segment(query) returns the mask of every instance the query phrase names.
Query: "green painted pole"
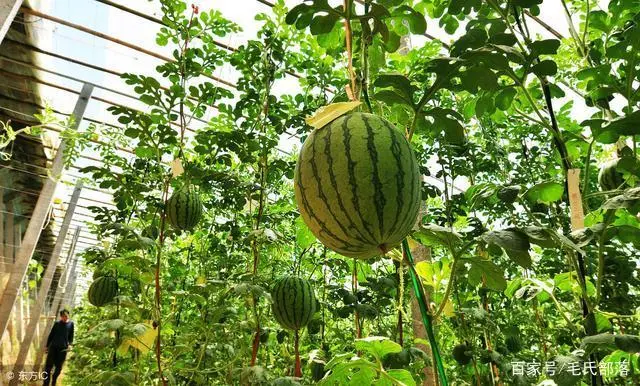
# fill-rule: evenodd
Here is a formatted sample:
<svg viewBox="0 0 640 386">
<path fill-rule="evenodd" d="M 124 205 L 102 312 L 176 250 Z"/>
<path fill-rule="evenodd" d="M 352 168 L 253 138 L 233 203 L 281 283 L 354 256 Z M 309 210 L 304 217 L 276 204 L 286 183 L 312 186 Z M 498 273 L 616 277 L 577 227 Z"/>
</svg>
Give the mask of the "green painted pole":
<svg viewBox="0 0 640 386">
<path fill-rule="evenodd" d="M 435 361 L 440 381 L 442 386 L 448 386 L 447 378 L 439 351 L 438 345 L 434 335 L 432 318 L 427 309 L 424 292 L 418 276 L 415 270 L 414 262 L 407 240 L 405 239 L 402 244 L 402 246 L 407 257 L 410 269 L 410 274 L 414 289 L 415 294 L 418 301 L 424 326 L 426 330 L 428 338 Z"/>
</svg>

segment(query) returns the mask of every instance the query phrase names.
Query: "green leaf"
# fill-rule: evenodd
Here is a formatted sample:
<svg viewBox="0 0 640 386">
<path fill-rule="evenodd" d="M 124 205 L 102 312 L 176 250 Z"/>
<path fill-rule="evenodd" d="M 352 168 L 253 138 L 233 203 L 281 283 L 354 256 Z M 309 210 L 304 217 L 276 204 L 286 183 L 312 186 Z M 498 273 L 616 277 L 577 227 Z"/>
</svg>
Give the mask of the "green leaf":
<svg viewBox="0 0 640 386">
<path fill-rule="evenodd" d="M 613 328 L 609 320 L 602 312 L 595 311 L 588 314 L 585 320 L 585 329 L 587 332 L 591 331 L 599 333 L 609 331 Z"/>
<path fill-rule="evenodd" d="M 416 87 L 412 85 L 410 80 L 402 74 L 395 74 L 391 73 L 389 74 L 382 74 L 375 80 L 374 85 L 375 87 L 386 88 L 392 88 L 400 97 L 406 105 L 412 106 L 414 105 L 413 101 L 413 97 L 416 90 Z M 379 92 L 389 91 L 391 90 L 383 90 Z"/>
<path fill-rule="evenodd" d="M 625 352 L 630 353 L 636 353 L 640 352 L 640 336 L 632 335 L 615 335 L 614 341 L 617 348 Z"/>
<path fill-rule="evenodd" d="M 293 25 L 299 17 L 300 17 L 304 14 L 308 13 L 312 8 L 308 5 L 303 3 L 297 5 L 290 10 L 287 14 L 285 18 L 285 22 L 290 25 Z M 306 29 L 306 26 L 302 27 Z"/>
<path fill-rule="evenodd" d="M 145 146 L 140 146 L 135 149 L 135 155 L 141 158 L 146 158 L 150 159 L 155 157 L 155 149 Z"/>
<path fill-rule="evenodd" d="M 312 20 L 310 24 L 310 31 L 312 35 L 318 35 L 330 33 L 333 29 L 339 20 L 338 16 L 332 13 L 327 15 L 323 15 L 315 16 Z"/>
<path fill-rule="evenodd" d="M 607 333 L 600 334 L 591 336 L 584 337 L 581 344 L 581 348 L 585 351 L 585 355 L 589 355 L 594 352 L 599 350 L 612 351 L 615 349 L 615 339 L 614 335 Z"/>
<path fill-rule="evenodd" d="M 502 202 L 507 203 L 511 203 L 515 202 L 520 191 L 520 186 L 516 185 L 511 185 L 509 186 L 504 186 L 497 190 L 497 196 Z"/>
<path fill-rule="evenodd" d="M 409 6 L 407 5 L 402 5 L 393 10 L 392 15 L 394 17 L 399 17 L 408 23 L 409 29 L 411 33 L 420 35 L 426 33 L 427 24 L 424 16 Z"/>
<path fill-rule="evenodd" d="M 120 319 L 110 319 L 112 320 L 107 320 L 101 323 L 100 326 L 110 331 L 114 331 L 120 329 L 125 326 L 126 322 L 124 320 Z"/>
<path fill-rule="evenodd" d="M 428 225 L 422 225 L 419 231 L 413 234 L 413 237 L 425 245 L 436 245 L 453 246 L 460 242 L 461 242 L 461 235 L 450 229 L 436 225 L 430 224 Z"/>
<path fill-rule="evenodd" d="M 411 374 L 408 370 L 402 369 L 390 369 L 392 370 L 387 370 L 387 374 L 394 379 L 400 383 L 407 386 L 415 386 L 416 383 Z"/>
<path fill-rule="evenodd" d="M 511 105 L 513 100 L 517 93 L 516 89 L 512 87 L 509 87 L 504 89 L 497 94 L 495 98 L 495 106 L 499 109 L 503 111 L 508 110 Z"/>
<path fill-rule="evenodd" d="M 640 110 L 637 110 L 620 118 L 618 118 L 605 125 L 604 124 L 605 122 L 601 120 L 590 120 L 583 122 L 583 126 L 586 123 L 592 128 L 594 137 L 601 143 L 615 143 L 620 136 L 631 136 L 640 134 Z"/>
<path fill-rule="evenodd" d="M 296 243 L 301 249 L 306 249 L 313 244 L 317 240 L 313 234 L 305 223 L 301 217 L 298 217 L 295 222 L 296 232 Z"/>
<path fill-rule="evenodd" d="M 564 191 L 564 187 L 562 184 L 555 182 L 542 182 L 531 187 L 526 193 L 526 197 L 530 200 L 534 202 L 550 203 L 562 199 Z"/>
<path fill-rule="evenodd" d="M 493 244 L 502 248 L 511 259 L 519 265 L 525 268 L 531 268 L 532 262 L 529 252 L 530 244 L 527 235 L 523 232 L 515 228 L 508 229 L 489 232 L 481 236 L 483 240 L 489 244 Z"/>
<path fill-rule="evenodd" d="M 550 60 L 544 60 L 531 67 L 531 71 L 539 77 L 552 76 L 556 74 L 558 69 L 557 65 L 554 61 Z"/>
<path fill-rule="evenodd" d="M 413 107 L 413 102 L 407 99 L 402 95 L 394 90 L 388 89 L 384 89 L 386 90 L 381 90 L 375 93 L 374 96 L 375 99 L 381 101 L 390 106 L 397 104 L 406 105 Z"/>
<path fill-rule="evenodd" d="M 545 248 L 552 248 L 556 246 L 556 244 L 552 235 L 553 231 L 549 229 L 535 226 L 528 226 L 522 229 L 529 238 L 530 242 L 538 245 Z"/>
<path fill-rule="evenodd" d="M 360 367 L 352 374 L 349 384 L 352 385 L 368 385 L 372 383 L 375 378 L 377 374 L 374 368 L 367 367 Z"/>
<path fill-rule="evenodd" d="M 469 279 L 470 283 L 476 285 L 483 282 L 482 278 L 484 277 L 485 284 L 487 288 L 500 292 L 504 291 L 507 287 L 507 282 L 504 276 L 504 271 L 491 261 L 477 258 L 470 259 L 471 267 L 469 273 Z"/>
<path fill-rule="evenodd" d="M 493 114 L 496 108 L 493 97 L 489 94 L 485 94 L 476 100 L 475 111 L 476 116 L 480 118 L 486 114 Z"/>
<path fill-rule="evenodd" d="M 433 279 L 434 274 L 433 271 L 433 264 L 429 262 L 425 261 L 419 261 L 415 266 L 416 273 L 422 278 L 424 283 L 427 285 L 434 286 Z"/>
<path fill-rule="evenodd" d="M 490 35 L 489 40 L 490 43 L 501 45 L 509 46 L 513 46 L 517 43 L 517 39 L 514 34 L 508 33 L 498 33 L 496 34 Z"/>
<path fill-rule="evenodd" d="M 557 51 L 560 46 L 560 41 L 556 39 L 544 39 L 546 40 L 535 41 L 530 44 L 531 56 L 536 57 L 540 55 L 556 55 Z"/>
<path fill-rule="evenodd" d="M 377 336 L 371 336 L 366 338 L 356 340 L 355 345 L 356 349 L 360 351 L 364 351 L 369 353 L 376 357 L 379 361 L 386 355 L 390 353 L 396 353 L 402 351 L 402 347 L 397 343 L 392 341 L 385 337 Z"/>
<path fill-rule="evenodd" d="M 397 51 L 400 46 L 400 41 L 401 37 L 393 31 L 389 31 L 388 36 L 386 39 L 383 37 L 384 46 L 386 51 L 389 52 L 393 52 Z"/>
<path fill-rule="evenodd" d="M 453 110 L 436 107 L 424 112 L 425 115 L 433 118 L 434 122 L 433 126 L 444 131 L 445 140 L 449 143 L 461 145 L 465 142 L 465 137 L 464 128 L 460 122 L 463 117 L 457 112 Z"/>
<path fill-rule="evenodd" d="M 522 278 L 516 278 L 513 280 L 508 282 L 507 288 L 505 289 L 504 293 L 507 298 L 512 298 L 516 292 L 521 286 L 522 282 Z"/>
<path fill-rule="evenodd" d="M 461 74 L 461 86 L 466 90 L 472 93 L 476 93 L 478 89 L 490 91 L 497 89 L 498 85 L 498 77 L 491 69 L 483 64 L 477 65 L 469 68 Z"/>
</svg>

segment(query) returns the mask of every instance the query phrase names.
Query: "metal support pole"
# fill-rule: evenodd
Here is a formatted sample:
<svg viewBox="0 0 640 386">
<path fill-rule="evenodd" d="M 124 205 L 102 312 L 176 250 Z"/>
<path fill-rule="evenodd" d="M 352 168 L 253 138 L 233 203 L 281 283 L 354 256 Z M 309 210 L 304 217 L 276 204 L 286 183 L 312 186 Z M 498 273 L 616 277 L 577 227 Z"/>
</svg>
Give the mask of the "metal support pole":
<svg viewBox="0 0 640 386">
<path fill-rule="evenodd" d="M 52 165 L 51 174 L 53 177 L 46 180 L 38 199 L 24 236 L 23 242 L 18 252 L 15 263 L 12 269 L 11 274 L 0 303 L 0 336 L 4 335 L 14 305 L 16 300 L 20 284 L 23 280 L 47 217 L 53 198 L 54 192 L 57 185 L 57 180 L 53 179 L 60 175 L 63 169 L 63 157 L 67 142 L 63 139 L 60 144 Z M 92 85 L 85 84 L 74 109 L 73 115 L 75 119 L 72 129 L 77 129 L 82 119 L 93 89 Z"/>
<path fill-rule="evenodd" d="M 52 253 L 46 269 L 42 278 L 41 284 L 36 297 L 27 328 L 24 339 L 21 343 L 20 349 L 13 370 L 14 374 L 17 374 L 24 369 L 24 365 L 33 340 L 34 336 L 51 284 L 54 275 L 58 264 L 58 260 L 62 250 L 69 228 L 82 188 L 82 180 L 78 180 L 74 190 L 69 204 Z M 80 229 L 81 228 L 77 228 L 74 237 L 77 241 Z"/>
<path fill-rule="evenodd" d="M 78 258 L 75 254 L 75 250 L 80 232 L 81 228 L 78 226 L 75 231 L 66 261 L 66 269 L 60 276 L 57 288 L 55 290 L 51 298 L 51 305 L 47 312 L 44 313 L 44 328 L 41 335 L 39 344 L 36 348 L 36 359 L 33 366 L 33 371 L 39 371 L 42 362 L 46 340 L 58 313 L 58 310 L 60 306 L 60 300 L 63 295 L 62 290 L 63 278 L 64 276 L 65 287 L 69 287 L 68 282 L 75 272 Z M 46 307 L 49 302 L 44 301 Z"/>
<path fill-rule="evenodd" d="M 11 25 L 18 11 L 22 4 L 23 0 L 0 0 L 0 44 L 1 44 Z"/>
</svg>

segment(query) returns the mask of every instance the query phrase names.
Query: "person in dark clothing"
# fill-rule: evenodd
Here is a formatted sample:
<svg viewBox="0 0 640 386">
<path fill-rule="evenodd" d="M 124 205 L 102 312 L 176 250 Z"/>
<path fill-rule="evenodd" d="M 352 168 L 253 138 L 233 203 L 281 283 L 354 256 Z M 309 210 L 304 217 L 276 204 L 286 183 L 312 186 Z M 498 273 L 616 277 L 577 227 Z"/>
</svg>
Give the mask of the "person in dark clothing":
<svg viewBox="0 0 640 386">
<path fill-rule="evenodd" d="M 50 382 L 55 386 L 57 379 L 61 372 L 63 364 L 66 358 L 67 353 L 73 343 L 74 335 L 74 324 L 69 318 L 69 310 L 63 309 L 60 313 L 60 319 L 54 323 L 47 340 L 46 350 L 47 356 L 45 366 L 45 370 L 46 378 L 43 385 L 48 386 Z M 50 371 L 55 367 L 53 374 Z"/>
</svg>

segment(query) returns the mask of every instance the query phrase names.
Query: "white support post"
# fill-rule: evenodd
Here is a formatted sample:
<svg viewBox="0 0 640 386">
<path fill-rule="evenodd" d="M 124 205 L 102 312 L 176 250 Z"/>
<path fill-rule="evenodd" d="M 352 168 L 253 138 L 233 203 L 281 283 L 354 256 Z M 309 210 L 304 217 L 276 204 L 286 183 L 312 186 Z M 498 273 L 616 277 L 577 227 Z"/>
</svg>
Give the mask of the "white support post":
<svg viewBox="0 0 640 386">
<path fill-rule="evenodd" d="M 73 285 L 69 292 L 69 295 L 65 294 L 65 304 L 69 306 L 69 309 L 73 309 L 75 306 L 75 297 L 77 285 L 77 276 L 78 276 L 77 272 L 76 272 L 73 279 L 72 280 Z"/>
<path fill-rule="evenodd" d="M 68 275 L 66 280 L 65 285 L 64 295 L 59 296 L 56 301 L 54 305 L 53 309 L 57 315 L 62 308 L 68 300 L 73 287 L 74 287 L 77 275 L 76 274 L 78 262 L 78 257 L 77 255 L 73 257 L 73 263 L 70 271 Z"/>
<path fill-rule="evenodd" d="M 29 264 L 46 220 L 57 184 L 56 178 L 60 175 L 63 169 L 63 157 L 66 145 L 66 141 L 62 139 L 52 165 L 51 174 L 53 178 L 46 179 L 26 230 L 21 247 L 20 247 L 7 284 L 0 303 L 0 336 L 3 336 L 9 322 L 11 313 L 15 303 L 20 285 L 25 276 Z M 73 113 L 75 120 L 73 129 L 77 129 L 83 117 L 94 86 L 89 84 L 84 84 Z"/>
<path fill-rule="evenodd" d="M 80 232 L 81 228 L 78 226 L 75 231 L 68 253 L 66 261 L 66 269 L 60 276 L 58 285 L 52 296 L 49 311 L 44 313 L 45 319 L 44 328 L 41 335 L 39 344 L 36 348 L 36 359 L 33 366 L 33 371 L 39 371 L 40 367 L 42 363 L 46 340 L 59 311 L 58 310 L 60 306 L 63 295 L 61 286 L 63 281 L 63 277 L 65 277 L 65 288 L 69 290 L 69 280 L 75 273 L 78 258 L 75 254 L 75 250 Z M 48 319 L 52 317 L 51 321 Z"/>
<path fill-rule="evenodd" d="M 18 11 L 23 1 L 21 0 L 0 0 L 0 42 L 1 44 Z"/>
<path fill-rule="evenodd" d="M 40 317 L 57 267 L 59 258 L 68 232 L 83 185 L 82 181 L 78 180 L 70 200 L 52 253 L 46 269 L 42 278 L 41 284 L 32 308 L 30 313 L 31 317 L 27 326 L 24 339 L 21 343 L 20 350 L 16 359 L 13 370 L 14 374 L 19 374 L 24 368 L 25 361 L 29 352 Z M 81 228 L 77 228 L 74 237 L 76 240 Z"/>
</svg>

